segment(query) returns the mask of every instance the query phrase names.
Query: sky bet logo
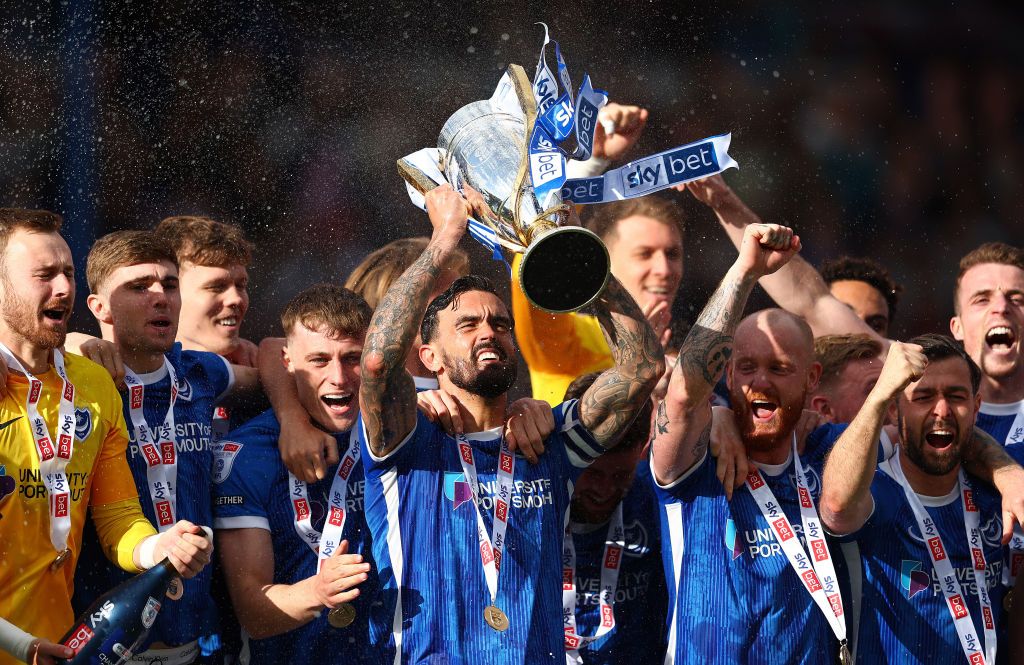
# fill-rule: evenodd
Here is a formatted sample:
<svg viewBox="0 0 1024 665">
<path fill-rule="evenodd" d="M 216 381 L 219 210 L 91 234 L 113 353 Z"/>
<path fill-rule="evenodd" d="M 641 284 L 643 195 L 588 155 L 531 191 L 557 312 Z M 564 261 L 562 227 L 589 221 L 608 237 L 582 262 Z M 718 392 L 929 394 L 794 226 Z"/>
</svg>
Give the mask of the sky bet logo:
<svg viewBox="0 0 1024 665">
<path fill-rule="evenodd" d="M 710 141 L 672 151 L 636 162 L 628 167 L 625 174 L 625 186 L 627 191 L 633 195 L 680 182 L 702 177 L 718 171 L 718 164 L 713 145 Z"/>
</svg>

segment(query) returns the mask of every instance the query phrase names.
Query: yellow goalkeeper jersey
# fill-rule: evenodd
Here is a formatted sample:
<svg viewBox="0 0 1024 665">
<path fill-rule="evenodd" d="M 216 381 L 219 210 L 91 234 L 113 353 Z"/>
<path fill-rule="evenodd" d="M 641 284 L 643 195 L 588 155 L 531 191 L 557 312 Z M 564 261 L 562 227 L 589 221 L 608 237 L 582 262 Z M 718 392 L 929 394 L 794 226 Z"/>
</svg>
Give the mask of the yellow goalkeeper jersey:
<svg viewBox="0 0 1024 665">
<path fill-rule="evenodd" d="M 39 471 L 39 460 L 26 412 L 28 383 L 24 375 L 12 373 L 7 381 L 7 393 L 0 402 L 0 616 L 36 636 L 57 641 L 74 621 L 71 604 L 75 566 L 81 547 L 83 527 L 88 505 L 96 508 L 94 519 L 106 552 L 124 566 L 139 540 L 156 531 L 146 520 L 138 503 L 137 492 L 126 459 L 127 434 L 120 397 L 106 370 L 80 356 L 65 354 L 67 376 L 76 388 L 74 400 L 76 427 L 72 456 L 65 471 L 70 485 L 70 558 L 57 571 L 50 568 L 57 554 L 50 540 L 49 498 Z M 62 381 L 52 367 L 37 378 L 44 383 L 38 409 L 52 433 L 56 432 Z M 16 662 L 0 651 L 0 664 Z"/>
</svg>

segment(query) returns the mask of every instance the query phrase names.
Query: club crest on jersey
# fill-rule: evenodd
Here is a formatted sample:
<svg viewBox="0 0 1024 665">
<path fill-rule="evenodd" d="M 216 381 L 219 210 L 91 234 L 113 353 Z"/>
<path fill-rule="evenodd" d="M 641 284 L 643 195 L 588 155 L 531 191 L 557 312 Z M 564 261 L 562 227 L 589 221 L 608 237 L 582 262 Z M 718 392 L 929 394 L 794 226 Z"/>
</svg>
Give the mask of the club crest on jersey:
<svg viewBox="0 0 1024 665">
<path fill-rule="evenodd" d="M 228 441 L 222 441 L 210 444 L 210 449 L 213 454 L 214 461 L 213 468 L 213 481 L 218 484 L 223 482 L 230 474 L 234 462 L 238 454 L 242 448 L 244 444 Z"/>
<path fill-rule="evenodd" d="M 911 599 L 920 593 L 928 589 L 930 585 L 930 579 L 928 574 L 922 568 L 922 563 L 914 560 L 902 560 L 901 569 L 901 585 L 908 599 Z"/>
<path fill-rule="evenodd" d="M 75 408 L 75 438 L 80 441 L 84 442 L 91 434 L 93 427 L 93 419 L 89 407 Z"/>
<path fill-rule="evenodd" d="M 465 503 L 472 501 L 472 490 L 470 484 L 466 481 L 465 474 L 460 472 L 445 472 L 444 477 L 444 496 L 453 503 L 453 510 L 457 509 Z"/>
<path fill-rule="evenodd" d="M 726 521 L 725 540 L 725 544 L 727 549 L 731 552 L 733 561 L 743 553 L 743 546 L 741 540 L 738 535 L 734 521 L 730 518 Z"/>
<path fill-rule="evenodd" d="M 193 393 L 191 384 L 185 377 L 179 377 L 177 384 L 177 399 L 190 402 Z"/>
<path fill-rule="evenodd" d="M 650 549 L 647 529 L 639 520 L 635 520 L 628 525 L 624 526 L 624 539 L 626 544 L 625 555 L 633 557 L 643 557 L 650 553 Z"/>
</svg>

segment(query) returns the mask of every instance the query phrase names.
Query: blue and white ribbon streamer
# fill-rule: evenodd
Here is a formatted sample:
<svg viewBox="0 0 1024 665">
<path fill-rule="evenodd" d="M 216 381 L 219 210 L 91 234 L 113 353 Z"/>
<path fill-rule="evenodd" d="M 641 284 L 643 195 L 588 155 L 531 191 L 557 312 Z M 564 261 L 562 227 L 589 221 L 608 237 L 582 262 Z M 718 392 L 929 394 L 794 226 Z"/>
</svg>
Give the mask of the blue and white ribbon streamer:
<svg viewBox="0 0 1024 665">
<path fill-rule="evenodd" d="M 567 180 L 562 186 L 561 199 L 578 204 L 591 204 L 640 197 L 676 185 L 718 174 L 730 168 L 738 168 L 738 164 L 727 153 L 731 139 L 731 133 L 705 139 L 640 159 L 596 177 Z"/>
</svg>

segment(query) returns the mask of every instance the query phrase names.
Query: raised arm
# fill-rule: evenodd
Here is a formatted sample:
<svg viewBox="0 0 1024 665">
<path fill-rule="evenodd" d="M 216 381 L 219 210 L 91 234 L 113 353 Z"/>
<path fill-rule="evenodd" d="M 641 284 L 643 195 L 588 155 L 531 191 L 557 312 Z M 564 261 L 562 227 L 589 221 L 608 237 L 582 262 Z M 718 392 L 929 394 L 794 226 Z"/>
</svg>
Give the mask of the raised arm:
<svg viewBox="0 0 1024 665">
<path fill-rule="evenodd" d="M 780 307 L 805 319 L 812 329 L 815 337 L 834 334 L 867 334 L 876 339 L 881 339 L 851 308 L 834 297 L 816 269 L 801 257 L 797 256 L 777 272 L 760 280 L 761 285 L 769 295 Z M 701 202 L 711 209 L 735 247 L 740 246 L 746 226 L 761 223 L 759 216 L 748 208 L 744 203 L 725 182 L 720 174 L 689 183 L 685 187 Z"/>
<path fill-rule="evenodd" d="M 448 185 L 441 185 L 426 195 L 426 205 L 433 228 L 432 237 L 423 253 L 390 288 L 376 308 L 367 333 L 361 363 L 360 410 L 366 430 L 368 447 L 374 456 L 386 458 L 415 427 L 417 403 L 413 378 L 403 366 L 415 337 L 436 281 L 465 232 L 470 211 L 467 201 Z"/>
<path fill-rule="evenodd" d="M 737 259 L 730 268 L 686 337 L 670 380 L 666 396 L 659 406 L 651 456 L 653 473 L 660 484 L 669 484 L 702 459 L 709 443 L 712 420 L 710 397 L 732 353 L 734 333 L 741 319 L 749 295 L 760 277 L 783 267 L 800 249 L 799 238 L 789 228 L 776 225 L 754 224 L 746 228 Z"/>
<path fill-rule="evenodd" d="M 967 471 L 993 485 L 1000 493 L 1002 500 L 1003 544 L 1008 543 L 1013 534 L 1015 523 L 1024 526 L 1024 470 L 993 437 L 976 426 L 974 433 L 963 453 L 963 464 Z"/>
<path fill-rule="evenodd" d="M 827 458 L 823 476 L 820 503 L 821 517 L 824 524 L 832 533 L 840 535 L 850 534 L 861 528 L 870 516 L 874 505 L 870 489 L 878 459 L 879 438 L 889 404 L 911 382 L 920 378 L 927 364 L 927 360 L 920 346 L 895 342 L 890 347 L 879 378 L 858 413 L 840 437 Z"/>
<path fill-rule="evenodd" d="M 600 375 L 580 399 L 580 420 L 600 444 L 607 449 L 615 446 L 646 402 L 664 371 L 664 353 L 656 335 L 644 317 L 639 307 L 615 277 L 611 275 L 608 285 L 596 302 L 594 310 L 607 340 L 613 357 L 614 366 Z"/>
</svg>

